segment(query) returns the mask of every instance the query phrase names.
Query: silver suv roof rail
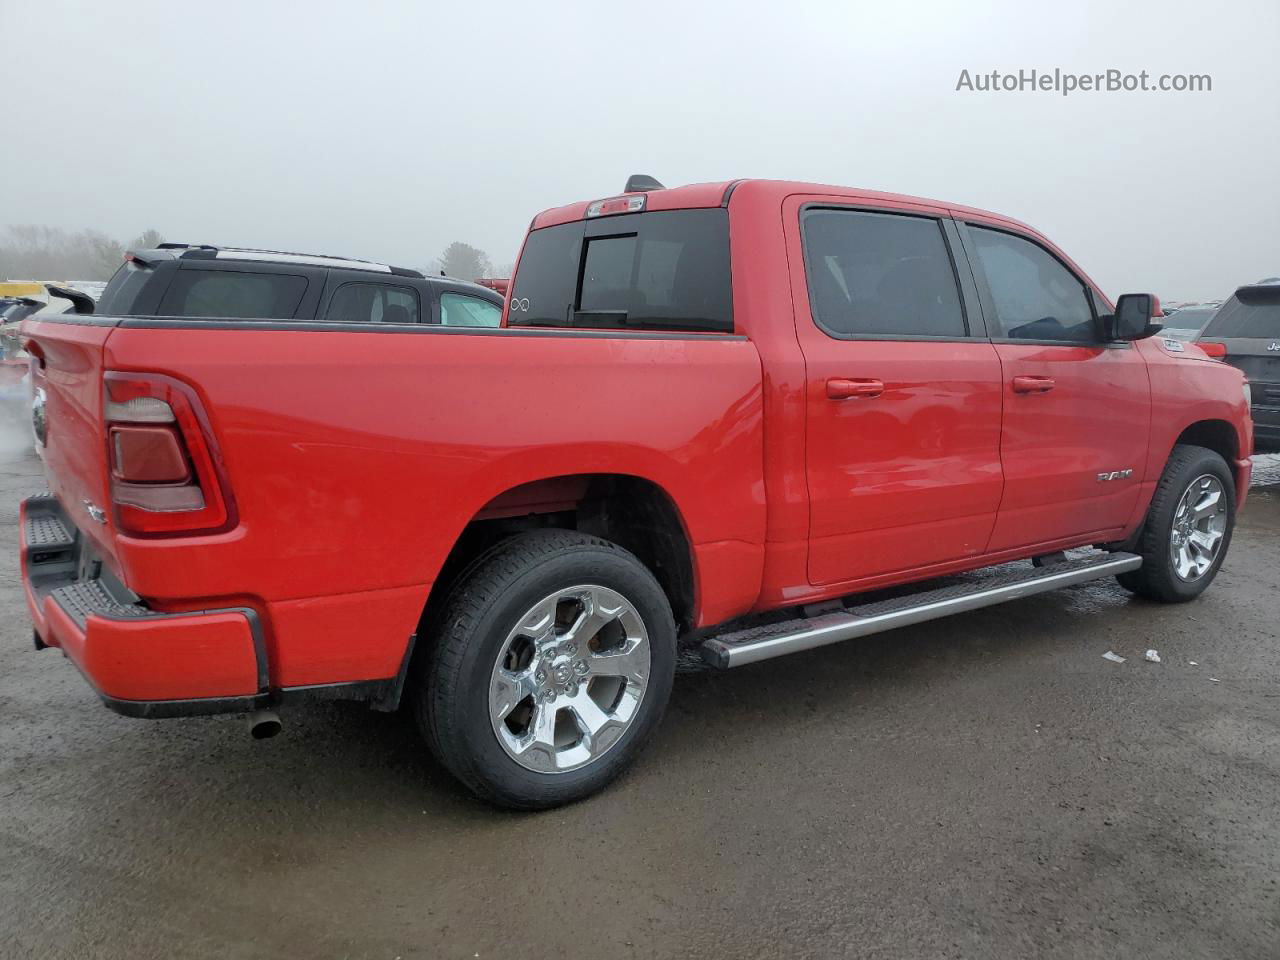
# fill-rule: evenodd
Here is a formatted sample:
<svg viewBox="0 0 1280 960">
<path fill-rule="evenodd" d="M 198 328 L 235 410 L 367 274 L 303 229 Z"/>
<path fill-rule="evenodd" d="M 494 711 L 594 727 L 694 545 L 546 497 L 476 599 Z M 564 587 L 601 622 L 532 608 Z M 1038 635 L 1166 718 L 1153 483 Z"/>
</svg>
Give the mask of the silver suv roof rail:
<svg viewBox="0 0 1280 960">
<path fill-rule="evenodd" d="M 409 268 L 400 268 L 372 261 L 342 257 L 260 249 L 166 242 L 159 245 L 158 249 L 179 251 L 178 256 L 185 257 L 189 254 L 194 258 L 208 258 L 260 262 L 271 262 L 356 270 L 419 278 L 423 278 L 423 273 Z"/>
</svg>

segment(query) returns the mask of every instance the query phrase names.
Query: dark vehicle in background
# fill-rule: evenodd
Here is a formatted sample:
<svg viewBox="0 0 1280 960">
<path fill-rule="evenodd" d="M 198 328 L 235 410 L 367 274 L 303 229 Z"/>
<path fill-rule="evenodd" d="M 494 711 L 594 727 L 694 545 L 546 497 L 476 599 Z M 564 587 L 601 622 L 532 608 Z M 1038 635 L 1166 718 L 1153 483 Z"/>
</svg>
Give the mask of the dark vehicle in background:
<svg viewBox="0 0 1280 960">
<path fill-rule="evenodd" d="M 16 323 L 45 306 L 44 302 L 28 297 L 0 297 L 0 325 Z"/>
<path fill-rule="evenodd" d="M 1219 304 L 1196 304 L 1182 307 L 1172 311 L 1166 309 L 1167 317 L 1161 335 L 1185 341 L 1194 340 L 1200 333 L 1219 308 Z"/>
<path fill-rule="evenodd" d="M 244 321 L 275 321 L 398 325 L 431 324 L 466 327 L 499 327 L 504 298 L 486 287 L 446 277 L 427 277 L 419 271 L 369 261 L 327 256 L 202 245 L 167 243 L 155 249 L 131 251 L 104 291 L 94 312 L 117 317 L 181 317 Z"/>
<path fill-rule="evenodd" d="M 1263 283 L 1240 287 L 1215 313 L 1196 341 L 1208 353 L 1241 370 L 1249 380 L 1256 453 L 1280 453 L 1280 284 Z"/>
<path fill-rule="evenodd" d="M 25 375 L 28 361 L 19 336 L 20 322 L 46 305 L 42 301 L 27 297 L 0 297 L 0 387 L 16 383 Z"/>
</svg>

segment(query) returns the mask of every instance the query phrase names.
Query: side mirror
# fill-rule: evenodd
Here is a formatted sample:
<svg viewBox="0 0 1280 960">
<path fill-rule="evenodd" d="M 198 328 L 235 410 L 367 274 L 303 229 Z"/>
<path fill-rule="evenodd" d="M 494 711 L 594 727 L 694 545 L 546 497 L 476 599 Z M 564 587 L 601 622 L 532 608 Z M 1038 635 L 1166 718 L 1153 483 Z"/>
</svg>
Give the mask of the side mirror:
<svg viewBox="0 0 1280 960">
<path fill-rule="evenodd" d="M 1133 341 L 1152 336 L 1162 328 L 1162 324 L 1154 318 L 1163 317 L 1158 298 L 1151 294 L 1123 294 L 1117 300 L 1114 314 L 1107 318 L 1108 339 L 1115 341 Z"/>
</svg>

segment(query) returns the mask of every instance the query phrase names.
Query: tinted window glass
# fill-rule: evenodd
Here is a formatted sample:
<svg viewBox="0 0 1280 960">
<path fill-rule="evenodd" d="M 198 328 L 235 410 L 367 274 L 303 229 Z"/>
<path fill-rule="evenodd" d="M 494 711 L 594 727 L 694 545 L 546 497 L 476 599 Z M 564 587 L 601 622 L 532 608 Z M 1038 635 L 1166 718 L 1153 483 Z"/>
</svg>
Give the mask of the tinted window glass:
<svg viewBox="0 0 1280 960">
<path fill-rule="evenodd" d="M 998 323 L 1005 337 L 1013 338 L 1081 342 L 1098 342 L 1090 302 L 1084 285 L 1058 260 L 1039 246 L 1024 239 L 996 231 L 970 226 L 969 232 L 977 251 L 977 257 L 986 276 Z"/>
<path fill-rule="evenodd" d="M 353 282 L 341 284 L 331 298 L 324 319 L 337 322 L 366 322 L 404 324 L 419 322 L 418 298 L 415 291 L 406 287 L 375 283 Z"/>
<path fill-rule="evenodd" d="M 102 315 L 115 316 L 127 315 L 132 312 L 138 296 L 141 292 L 152 272 L 150 268 L 136 266 L 133 262 L 126 262 L 115 273 L 105 288 L 95 307 L 95 312 Z"/>
<path fill-rule="evenodd" d="M 633 298 L 633 283 L 632 276 L 638 237 L 633 234 L 625 236 L 592 238 L 587 240 L 581 295 L 579 301 L 579 309 L 586 312 L 601 311 L 616 311 L 626 316 L 631 309 Z"/>
<path fill-rule="evenodd" d="M 940 224 L 934 219 L 853 211 L 816 210 L 806 213 L 803 222 L 805 258 L 812 313 L 817 324 L 832 335 L 846 337 L 864 335 L 965 337 L 966 329 L 954 272 Z"/>
<path fill-rule="evenodd" d="M 1225 302 L 1205 328 L 1202 336 L 1210 338 L 1280 338 L 1280 285 L 1272 292 L 1265 290 L 1244 294 L 1244 300 L 1239 292 Z"/>
<path fill-rule="evenodd" d="M 605 217 L 531 231 L 519 262 L 508 323 L 512 326 L 571 326 L 635 329 L 732 331 L 732 319 L 727 211 L 714 209 L 646 213 Z"/>
<path fill-rule="evenodd" d="M 1198 333 L 1213 316 L 1217 308 L 1181 308 L 1168 315 L 1164 322 L 1164 328 L 1163 333 L 1167 335 L 1190 337 Z"/>
<path fill-rule="evenodd" d="M 160 306 L 161 316 L 233 318 L 291 319 L 308 285 L 304 276 L 193 269 L 181 269 L 176 272 Z"/>
<path fill-rule="evenodd" d="M 499 327 L 501 319 L 501 307 L 489 301 L 470 296 L 452 293 L 443 293 L 440 298 L 441 316 L 441 324 L 449 326 Z"/>
</svg>

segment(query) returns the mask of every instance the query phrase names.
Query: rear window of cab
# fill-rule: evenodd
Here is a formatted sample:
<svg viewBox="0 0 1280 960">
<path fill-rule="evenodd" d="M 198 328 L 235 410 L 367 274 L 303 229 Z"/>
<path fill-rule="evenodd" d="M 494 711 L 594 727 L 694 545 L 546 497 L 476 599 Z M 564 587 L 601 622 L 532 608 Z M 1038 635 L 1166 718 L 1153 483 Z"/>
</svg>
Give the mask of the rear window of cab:
<svg viewBox="0 0 1280 960">
<path fill-rule="evenodd" d="M 577 221 L 530 232 L 515 276 L 507 325 L 603 329 L 728 332 L 733 330 L 727 210 L 719 208 L 630 214 Z"/>
</svg>

